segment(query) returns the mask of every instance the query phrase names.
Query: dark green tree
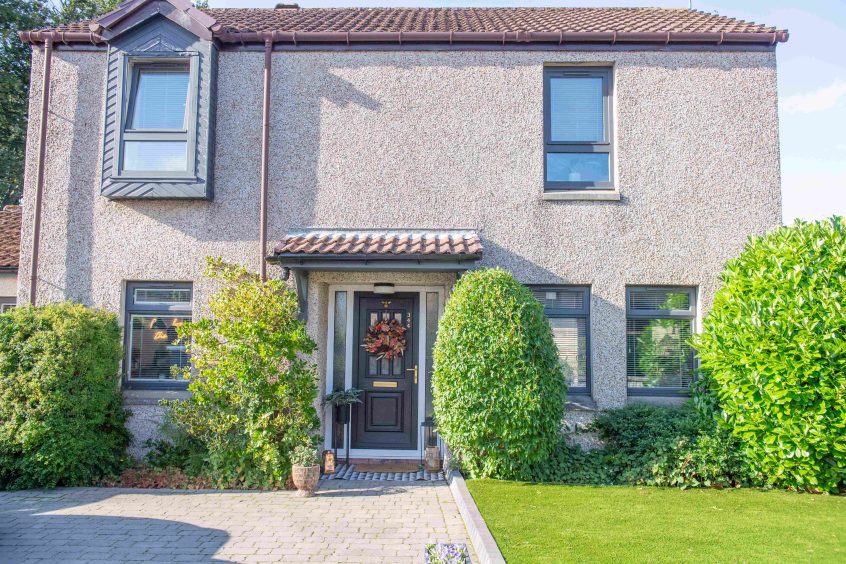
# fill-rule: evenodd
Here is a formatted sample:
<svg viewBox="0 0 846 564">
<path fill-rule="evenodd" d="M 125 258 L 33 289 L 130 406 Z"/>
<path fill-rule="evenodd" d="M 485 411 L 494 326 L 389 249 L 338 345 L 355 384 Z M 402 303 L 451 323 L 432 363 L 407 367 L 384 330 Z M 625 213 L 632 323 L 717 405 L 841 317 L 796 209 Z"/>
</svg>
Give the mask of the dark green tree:
<svg viewBox="0 0 846 564">
<path fill-rule="evenodd" d="M 31 51 L 29 46 L 22 43 L 18 37 L 18 31 L 40 28 L 75 21 L 89 19 L 113 9 L 118 4 L 117 0 L 67 0 L 54 4 L 38 0 L 0 0 L 0 205 L 19 202 L 22 193 L 23 175 L 28 109 Z"/>
<path fill-rule="evenodd" d="M 31 29 L 46 26 L 50 21 L 50 9 L 39 0 L 0 0 L 0 205 L 18 202 L 21 196 L 28 106 L 30 63 L 30 47 L 21 42 L 17 34 L 19 30 Z"/>
</svg>

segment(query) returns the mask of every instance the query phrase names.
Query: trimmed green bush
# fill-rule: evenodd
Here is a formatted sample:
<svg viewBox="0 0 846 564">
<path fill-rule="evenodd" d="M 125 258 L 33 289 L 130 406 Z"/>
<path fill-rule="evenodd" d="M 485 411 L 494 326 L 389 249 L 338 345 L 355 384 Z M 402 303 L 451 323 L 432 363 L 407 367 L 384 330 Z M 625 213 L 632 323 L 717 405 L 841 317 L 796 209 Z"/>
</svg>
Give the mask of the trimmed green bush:
<svg viewBox="0 0 846 564">
<path fill-rule="evenodd" d="M 604 411 L 598 415 L 591 427 L 605 443 L 601 448 L 585 451 L 562 440 L 551 457 L 533 467 L 532 479 L 541 482 L 594 485 L 653 485 L 687 487 L 732 487 L 757 484 L 758 480 L 748 472 L 748 463 L 738 442 L 725 431 L 718 428 L 713 417 L 704 416 L 689 404 L 678 407 L 671 407 L 634 404 L 622 408 Z"/>
<path fill-rule="evenodd" d="M 726 427 L 744 444 L 754 472 L 763 474 L 770 483 L 799 489 L 831 491 L 846 482 L 846 229 L 843 218 L 837 217 L 815 223 L 797 222 L 791 227 L 782 227 L 767 235 L 749 241 L 739 258 L 729 261 L 722 276 L 724 284 L 715 297 L 713 307 L 703 323 L 703 333 L 695 339 L 707 388 L 714 394 Z"/>
<path fill-rule="evenodd" d="M 530 475 L 532 465 L 547 458 L 553 451 L 560 436 L 566 392 L 566 384 L 549 324 L 542 307 L 528 288 L 517 282 L 510 273 L 500 269 L 472 271 L 458 280 L 441 320 L 434 350 L 433 399 L 438 430 L 461 466 L 473 477 L 524 478 Z"/>
<path fill-rule="evenodd" d="M 188 348 L 193 367 L 185 370 L 193 396 L 185 401 L 168 402 L 172 422 L 187 434 L 171 450 L 158 444 L 157 455 L 149 460 L 161 464 L 182 458 L 192 471 L 197 471 L 197 454 L 205 459 L 205 471 L 220 487 L 283 487 L 291 471 L 291 458 L 294 448 L 309 441 L 319 425 L 315 404 L 318 392 L 316 368 L 304 356 L 312 353 L 316 346 L 299 318 L 297 296 L 280 280 L 263 281 L 242 267 L 209 258 L 205 275 L 223 282 L 223 289 L 212 297 L 209 306 L 213 316 L 179 326 L 178 335 Z"/>
<path fill-rule="evenodd" d="M 123 408 L 119 387 L 119 364 L 121 357 L 120 329 L 114 314 L 89 309 L 79 305 L 65 303 L 34 307 L 18 307 L 0 316 L 0 488 L 11 489 L 89 485 L 105 475 L 118 473 L 124 462 L 129 435 L 124 425 L 127 414 Z"/>
</svg>

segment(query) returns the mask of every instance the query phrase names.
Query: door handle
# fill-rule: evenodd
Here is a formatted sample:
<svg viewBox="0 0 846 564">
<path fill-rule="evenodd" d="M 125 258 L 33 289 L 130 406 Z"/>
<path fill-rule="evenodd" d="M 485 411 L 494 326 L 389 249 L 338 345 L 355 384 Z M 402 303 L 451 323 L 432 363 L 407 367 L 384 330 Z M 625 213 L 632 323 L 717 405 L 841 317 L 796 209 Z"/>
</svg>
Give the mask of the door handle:
<svg viewBox="0 0 846 564">
<path fill-rule="evenodd" d="M 415 373 L 414 374 L 414 381 L 413 379 L 414 384 L 418 384 L 418 367 L 416 364 L 414 367 L 406 370 L 406 371 Z"/>
</svg>

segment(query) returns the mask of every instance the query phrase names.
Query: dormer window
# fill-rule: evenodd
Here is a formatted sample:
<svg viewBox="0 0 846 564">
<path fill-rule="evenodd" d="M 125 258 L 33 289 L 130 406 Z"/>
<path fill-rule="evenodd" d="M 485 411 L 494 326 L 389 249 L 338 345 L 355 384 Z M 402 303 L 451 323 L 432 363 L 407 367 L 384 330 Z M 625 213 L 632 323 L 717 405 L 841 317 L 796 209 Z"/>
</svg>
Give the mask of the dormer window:
<svg viewBox="0 0 846 564">
<path fill-rule="evenodd" d="M 194 176 L 193 141 L 196 131 L 196 113 L 192 95 L 196 90 L 192 85 L 192 65 L 189 57 L 182 60 L 176 59 L 154 60 L 130 57 L 127 62 L 127 78 L 125 82 L 128 92 L 124 99 L 124 113 L 120 167 L 118 175 L 122 177 L 160 177 L 164 178 Z"/>
<path fill-rule="evenodd" d="M 166 64 L 131 64 L 131 83 L 126 123 L 123 136 L 123 172 L 155 173 L 174 172 L 188 173 L 188 154 L 189 126 L 188 121 L 190 68 L 188 63 L 175 63 Z"/>
<path fill-rule="evenodd" d="M 101 192 L 104 197 L 119 199 L 213 199 L 212 180 L 217 49 L 201 30 L 188 29 L 162 15 L 149 17 L 142 25 L 134 26 L 110 40 L 106 89 Z"/>
</svg>

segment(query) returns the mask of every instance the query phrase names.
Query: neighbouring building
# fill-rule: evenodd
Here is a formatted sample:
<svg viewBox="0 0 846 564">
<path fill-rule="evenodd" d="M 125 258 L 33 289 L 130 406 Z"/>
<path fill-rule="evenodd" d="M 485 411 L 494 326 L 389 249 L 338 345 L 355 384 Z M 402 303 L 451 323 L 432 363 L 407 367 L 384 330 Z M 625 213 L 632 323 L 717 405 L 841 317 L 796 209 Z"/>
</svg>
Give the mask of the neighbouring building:
<svg viewBox="0 0 846 564">
<path fill-rule="evenodd" d="M 18 290 L 17 286 L 20 251 L 21 219 L 21 207 L 16 205 L 6 205 L 0 212 L 0 313 L 4 312 L 16 305 Z"/>
<path fill-rule="evenodd" d="M 317 341 L 321 390 L 362 387 L 366 400 L 352 414 L 350 453 L 359 458 L 417 458 L 422 444 L 422 425 L 432 414 L 429 380 L 437 323 L 457 276 L 469 268 L 500 266 L 513 272 L 544 303 L 570 383 L 571 419 L 632 401 L 675 401 L 686 396 L 697 362 L 687 342 L 712 302 L 722 265 L 751 237 L 781 224 L 775 46 L 787 40 L 786 31 L 693 10 L 633 8 L 455 9 L 197 9 L 185 0 L 128 0 L 100 19 L 20 34 L 34 48 L 21 267 L 30 270 L 36 192 L 43 190 L 36 297 L 38 303 L 70 299 L 119 313 L 126 334 L 123 385 L 138 443 L 153 434 L 161 414 L 157 399 L 184 394 L 185 382 L 173 380 L 170 367 L 188 362 L 183 349 L 173 344 L 176 325 L 202 315 L 213 287 L 202 276 L 205 256 L 214 255 L 290 280 L 299 295 L 309 329 Z M 360 347 L 364 335 L 377 319 L 396 319 L 411 332 L 406 353 L 394 361 L 380 360 Z M 337 429 L 328 410 L 323 415 L 327 447 Z M 30 300 L 28 283 L 17 291 L 21 303 Z M 48 62 L 47 105 L 42 104 Z"/>
</svg>

